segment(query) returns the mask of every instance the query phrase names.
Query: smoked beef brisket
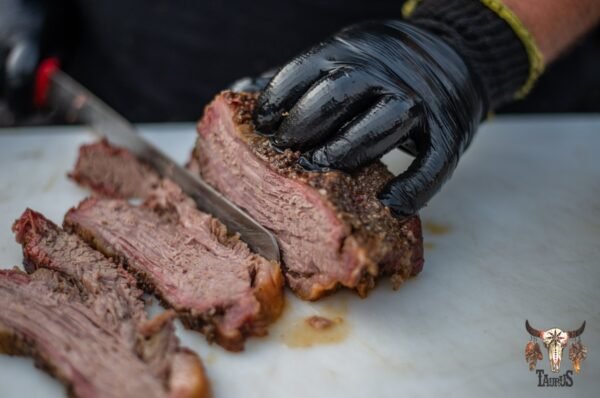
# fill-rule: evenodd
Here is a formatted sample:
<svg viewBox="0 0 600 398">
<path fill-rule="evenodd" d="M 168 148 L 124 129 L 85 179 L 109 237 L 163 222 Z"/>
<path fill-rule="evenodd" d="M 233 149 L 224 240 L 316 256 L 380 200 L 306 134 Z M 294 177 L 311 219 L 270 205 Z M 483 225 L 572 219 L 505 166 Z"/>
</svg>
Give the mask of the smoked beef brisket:
<svg viewBox="0 0 600 398">
<path fill-rule="evenodd" d="M 204 397 L 208 395 L 208 387 L 200 361 L 195 354 L 179 346 L 172 322 L 173 314 L 166 312 L 151 320 L 146 319 L 141 291 L 136 287 L 136 281 L 121 268 L 88 246 L 76 236 L 66 233 L 40 214 L 27 209 L 13 227 L 17 241 L 22 244 L 26 268 L 30 276 L 18 270 L 1 270 L 0 276 L 0 351 L 13 355 L 28 355 L 34 357 L 37 363 L 68 386 L 71 394 L 78 397 Z"/>
<path fill-rule="evenodd" d="M 251 94 L 223 92 L 208 106 L 198 126 L 199 137 L 190 164 L 191 169 L 199 172 L 203 178 L 277 236 L 282 253 L 286 278 L 289 285 L 302 299 L 315 300 L 340 285 L 357 290 L 362 297 L 373 287 L 378 276 L 389 275 L 396 286 L 409 277 L 418 274 L 423 266 L 421 225 L 418 215 L 401 222 L 377 199 L 376 194 L 393 176 L 380 161 L 351 174 L 334 171 L 324 173 L 304 171 L 296 162 L 301 153 L 288 150 L 279 153 L 272 148 L 267 138 L 255 134 L 251 116 L 257 96 Z"/>
<path fill-rule="evenodd" d="M 179 187 L 169 181 L 164 181 L 141 206 L 133 206 L 126 200 L 116 199 L 88 198 L 68 212 L 64 221 L 65 228 L 78 234 L 87 242 L 108 256 L 123 264 L 149 292 L 156 294 L 170 307 L 175 310 L 186 326 L 200 331 L 227 349 L 236 351 L 243 349 L 243 342 L 248 335 L 266 335 L 266 327 L 281 313 L 283 302 L 283 280 L 279 265 L 253 253 L 238 237 L 229 235 L 225 226 L 213 217 L 198 210 L 192 200 L 183 194 Z"/>
<path fill-rule="evenodd" d="M 90 188 L 97 194 L 110 197 L 133 198 L 145 198 L 159 185 L 160 177 L 151 167 L 138 161 L 136 157 L 126 150 L 110 145 L 105 139 L 94 143 L 80 146 L 78 159 L 74 169 L 69 176 L 79 184 Z"/>
</svg>

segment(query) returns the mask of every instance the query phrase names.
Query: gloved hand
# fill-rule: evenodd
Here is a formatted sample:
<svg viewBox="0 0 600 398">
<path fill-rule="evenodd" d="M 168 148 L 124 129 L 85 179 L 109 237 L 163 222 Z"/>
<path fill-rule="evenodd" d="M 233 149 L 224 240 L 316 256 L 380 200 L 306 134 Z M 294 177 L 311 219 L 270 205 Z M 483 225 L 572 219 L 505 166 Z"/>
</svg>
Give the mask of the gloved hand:
<svg viewBox="0 0 600 398">
<path fill-rule="evenodd" d="M 418 155 L 409 169 L 390 183 L 380 195 L 383 202 L 401 216 L 413 214 L 437 191 L 456 166 L 459 156 L 469 143 L 486 107 L 479 89 L 461 57 L 442 40 L 418 28 L 399 21 L 365 23 L 347 28 L 330 39 L 296 58 L 277 74 L 260 97 L 256 117 L 257 129 L 265 133 L 273 132 L 272 143 L 278 147 L 287 147 L 304 151 L 300 164 L 310 170 L 336 169 L 351 170 L 371 162 L 409 139 L 413 142 Z"/>
<path fill-rule="evenodd" d="M 457 32 L 434 18 L 424 18 L 424 25 L 434 28 L 425 29 L 415 24 L 399 21 L 369 22 L 349 27 L 292 60 L 278 72 L 260 96 L 254 117 L 257 131 L 270 136 L 273 146 L 303 151 L 299 163 L 308 170 L 340 169 L 350 171 L 375 160 L 399 145 L 417 156 L 408 169 L 389 183 L 380 194 L 380 200 L 398 216 L 407 216 L 415 213 L 434 195 L 453 172 L 462 153 L 469 145 L 480 121 L 491 107 L 507 97 L 506 89 L 499 94 L 483 75 L 487 70 L 464 56 L 472 47 L 462 42 Z M 509 78 L 519 86 L 523 76 Z M 516 90 L 513 84 L 506 84 L 508 90 Z M 515 35 L 517 46 L 521 45 Z"/>
<path fill-rule="evenodd" d="M 16 115 L 21 116 L 27 113 L 32 107 L 34 77 L 40 58 L 40 52 L 41 32 L 44 20 L 43 8 L 39 0 L 0 0 L 0 95 L 8 104 L 10 108 Z"/>
</svg>

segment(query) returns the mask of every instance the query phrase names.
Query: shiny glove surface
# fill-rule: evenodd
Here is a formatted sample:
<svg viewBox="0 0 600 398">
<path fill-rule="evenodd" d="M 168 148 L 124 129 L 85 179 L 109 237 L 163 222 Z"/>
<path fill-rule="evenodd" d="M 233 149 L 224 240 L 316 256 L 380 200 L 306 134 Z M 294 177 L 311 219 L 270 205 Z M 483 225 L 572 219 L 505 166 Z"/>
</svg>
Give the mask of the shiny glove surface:
<svg viewBox="0 0 600 398">
<path fill-rule="evenodd" d="M 271 69 L 267 71 L 256 77 L 244 77 L 237 80 L 228 86 L 228 90 L 235 92 L 251 92 L 251 93 L 263 91 L 267 85 L 273 77 L 277 71 L 277 69 Z"/>
<path fill-rule="evenodd" d="M 401 147 L 416 156 L 408 169 L 389 183 L 380 194 L 380 200 L 398 216 L 404 217 L 415 213 L 428 202 L 454 170 L 461 154 L 469 144 L 487 106 L 478 81 L 457 52 L 435 35 L 408 23 L 397 21 L 363 23 L 349 27 L 292 60 L 277 73 L 260 96 L 254 117 L 258 132 L 269 136 L 273 146 L 303 151 L 300 164 L 308 170 L 321 171 L 331 169 L 350 171 L 374 161 L 393 148 Z"/>
</svg>

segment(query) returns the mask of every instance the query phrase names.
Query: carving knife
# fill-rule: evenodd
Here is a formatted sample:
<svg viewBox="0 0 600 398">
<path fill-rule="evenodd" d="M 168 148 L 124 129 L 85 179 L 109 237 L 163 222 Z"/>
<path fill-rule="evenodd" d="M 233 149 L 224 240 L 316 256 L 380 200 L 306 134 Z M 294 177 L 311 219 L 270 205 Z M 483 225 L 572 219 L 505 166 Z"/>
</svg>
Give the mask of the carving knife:
<svg viewBox="0 0 600 398">
<path fill-rule="evenodd" d="M 242 240 L 246 242 L 253 251 L 270 260 L 280 261 L 279 247 L 273 235 L 243 211 L 198 177 L 176 163 L 143 138 L 128 121 L 68 75 L 60 70 L 57 61 L 53 59 L 43 60 L 38 69 L 35 82 L 34 101 L 38 107 L 48 107 L 56 111 L 70 122 L 89 125 L 97 135 L 105 138 L 112 144 L 126 149 L 156 170 L 160 176 L 171 180 L 180 186 L 183 191 L 195 201 L 199 209 L 216 217 L 228 227 L 229 231 L 239 233 Z"/>
</svg>

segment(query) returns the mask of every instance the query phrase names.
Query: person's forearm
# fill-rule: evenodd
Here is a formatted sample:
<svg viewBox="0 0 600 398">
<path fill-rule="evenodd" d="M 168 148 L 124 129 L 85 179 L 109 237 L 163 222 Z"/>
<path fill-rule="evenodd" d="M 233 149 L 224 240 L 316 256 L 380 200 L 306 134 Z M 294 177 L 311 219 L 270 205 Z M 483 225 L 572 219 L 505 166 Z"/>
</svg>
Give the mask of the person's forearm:
<svg viewBox="0 0 600 398">
<path fill-rule="evenodd" d="M 585 33 L 594 27 L 600 20 L 600 0 L 504 0 L 503 3 L 515 13 L 535 38 L 537 44 L 547 63 L 555 59 L 572 44 Z"/>
</svg>

